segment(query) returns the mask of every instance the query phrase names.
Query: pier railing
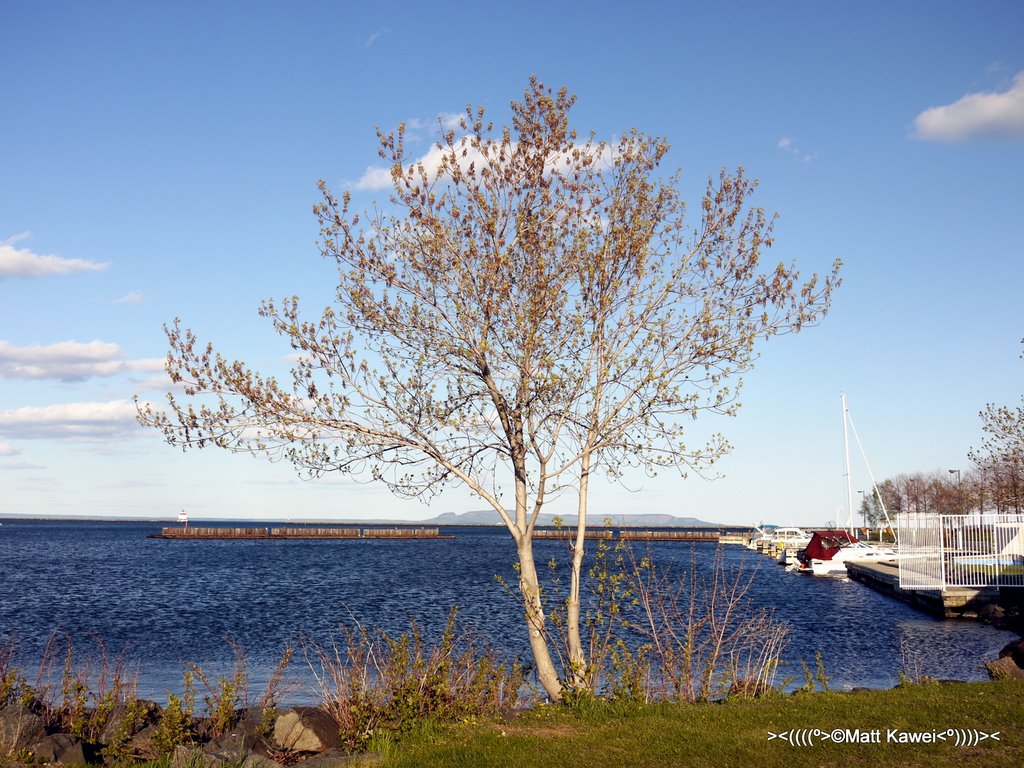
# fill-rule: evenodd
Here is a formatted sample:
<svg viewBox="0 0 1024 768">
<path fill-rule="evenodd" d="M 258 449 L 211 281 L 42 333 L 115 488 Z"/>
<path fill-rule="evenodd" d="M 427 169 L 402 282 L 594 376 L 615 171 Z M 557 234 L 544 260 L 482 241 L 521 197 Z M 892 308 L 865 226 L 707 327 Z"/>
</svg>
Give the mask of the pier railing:
<svg viewBox="0 0 1024 768">
<path fill-rule="evenodd" d="M 899 562 L 900 586 L 909 589 L 944 589 L 948 587 L 1024 587 L 1024 514 L 973 514 L 969 515 L 905 514 L 896 519 L 900 555 Z"/>
</svg>

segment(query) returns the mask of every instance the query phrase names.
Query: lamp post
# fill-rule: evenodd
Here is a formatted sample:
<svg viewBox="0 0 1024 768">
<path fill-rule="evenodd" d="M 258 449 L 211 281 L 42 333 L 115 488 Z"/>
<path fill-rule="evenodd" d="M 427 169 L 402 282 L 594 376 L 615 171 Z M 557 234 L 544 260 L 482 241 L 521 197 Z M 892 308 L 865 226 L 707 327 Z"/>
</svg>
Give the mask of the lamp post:
<svg viewBox="0 0 1024 768">
<path fill-rule="evenodd" d="M 963 500 L 961 476 L 961 471 L 958 469 L 950 469 L 947 471 L 951 474 L 955 473 L 957 477 L 958 497 L 958 502 L 959 514 L 963 515 Z"/>
</svg>

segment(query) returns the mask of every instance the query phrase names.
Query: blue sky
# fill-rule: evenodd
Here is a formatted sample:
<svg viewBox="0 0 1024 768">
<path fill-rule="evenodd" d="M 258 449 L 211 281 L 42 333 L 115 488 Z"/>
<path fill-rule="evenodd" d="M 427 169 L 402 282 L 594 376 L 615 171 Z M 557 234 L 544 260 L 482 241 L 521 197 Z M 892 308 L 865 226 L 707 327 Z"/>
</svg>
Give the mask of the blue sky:
<svg viewBox="0 0 1024 768">
<path fill-rule="evenodd" d="M 845 495 L 840 394 L 844 391 L 875 476 L 968 467 L 967 451 L 981 442 L 979 411 L 989 402 L 1016 404 L 1024 390 L 1021 221 L 1024 144 L 1024 5 L 1018 2 L 660 3 L 525 3 L 491 7 L 468 3 L 36 2 L 0 2 L 0 514 L 172 516 L 185 507 L 194 517 L 419 518 L 482 506 L 462 491 L 450 491 L 427 507 L 342 478 L 300 482 L 289 467 L 210 450 L 183 455 L 134 423 L 132 399 L 159 400 L 165 390 L 163 324 L 178 317 L 225 352 L 268 370 L 284 370 L 288 348 L 255 313 L 262 298 L 298 295 L 312 308 L 329 300 L 334 275 L 316 251 L 316 180 L 352 190 L 360 208 L 388 196 L 365 182 L 377 162 L 374 128 L 411 124 L 415 150 L 428 151 L 431 125 L 473 103 L 502 123 L 532 74 L 577 93 L 574 126 L 610 139 L 633 127 L 671 140 L 670 166 L 681 168 L 691 197 L 723 166 L 742 165 L 762 183 L 755 202 L 780 214 L 772 260 L 795 260 L 808 275 L 842 258 L 844 282 L 823 325 L 770 343 L 747 382 L 739 417 L 698 422 L 694 438 L 719 430 L 735 445 L 714 482 L 666 476 L 595 487 L 591 506 L 598 515 L 657 511 L 724 522 L 818 523 L 835 518 Z M 869 488 L 862 462 L 856 461 L 853 487 Z"/>
</svg>

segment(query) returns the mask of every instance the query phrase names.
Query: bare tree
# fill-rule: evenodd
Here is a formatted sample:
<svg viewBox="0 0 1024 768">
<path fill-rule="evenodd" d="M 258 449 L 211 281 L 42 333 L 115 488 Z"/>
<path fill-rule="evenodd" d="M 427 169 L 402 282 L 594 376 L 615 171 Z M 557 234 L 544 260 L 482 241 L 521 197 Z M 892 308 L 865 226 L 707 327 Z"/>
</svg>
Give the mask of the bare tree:
<svg viewBox="0 0 1024 768">
<path fill-rule="evenodd" d="M 511 125 L 495 130 L 481 110 L 467 107 L 460 131 L 440 134 L 429 161 L 410 162 L 402 131 L 379 133 L 381 156 L 391 167 L 393 213 L 353 214 L 348 193 L 337 197 L 321 182 L 323 201 L 314 208 L 321 227 L 321 251 L 338 265 L 337 301 L 315 320 L 302 320 L 297 298 L 263 304 L 261 311 L 299 355 L 288 387 L 216 352 L 176 321 L 169 329 L 168 373 L 186 392 L 187 401 L 169 395 L 167 412 L 140 405 L 140 421 L 163 431 L 169 443 L 185 448 L 209 446 L 285 459 L 312 477 L 334 471 L 371 477 L 403 497 L 429 498 L 451 483 L 462 483 L 494 509 L 516 544 L 521 593 L 539 680 L 552 700 L 559 700 L 563 686 L 585 687 L 587 658 L 579 633 L 580 589 L 591 476 L 599 472 L 614 479 L 631 467 L 703 470 L 729 449 L 722 437 L 697 446 L 687 444 L 684 425 L 703 412 L 734 414 L 741 380 L 756 358 L 756 342 L 818 322 L 825 315 L 839 272 L 802 282 L 793 266 L 760 267 L 762 254 L 772 243 L 773 219 L 747 201 L 757 185 L 740 170 L 710 179 L 694 225 L 687 225 L 676 176 L 658 176 L 668 143 L 633 131 L 612 144 L 578 137 L 567 121 L 574 99 L 563 89 L 554 94 L 534 78 L 513 111 Z M 532 542 L 537 517 L 550 497 L 562 490 L 576 493 L 578 509 L 567 611 L 569 662 L 561 678 L 549 650 Z"/>
<path fill-rule="evenodd" d="M 982 429 L 986 436 L 981 448 L 970 450 L 969 457 L 990 485 L 992 501 L 997 511 L 1010 510 L 1020 512 L 1024 498 L 1024 397 L 1022 397 L 1022 405 L 1018 407 L 1001 406 L 990 404 L 979 414 L 982 420 Z"/>
</svg>

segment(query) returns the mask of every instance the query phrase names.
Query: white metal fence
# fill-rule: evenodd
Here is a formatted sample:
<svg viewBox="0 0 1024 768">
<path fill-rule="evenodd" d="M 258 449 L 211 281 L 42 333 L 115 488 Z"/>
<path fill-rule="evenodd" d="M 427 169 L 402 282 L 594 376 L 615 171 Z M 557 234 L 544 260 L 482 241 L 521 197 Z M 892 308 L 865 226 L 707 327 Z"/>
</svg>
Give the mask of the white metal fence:
<svg viewBox="0 0 1024 768">
<path fill-rule="evenodd" d="M 902 514 L 897 520 L 900 586 L 909 589 L 943 589 L 947 587 L 1024 587 L 1024 514 L 976 514 L 968 515 Z"/>
</svg>

